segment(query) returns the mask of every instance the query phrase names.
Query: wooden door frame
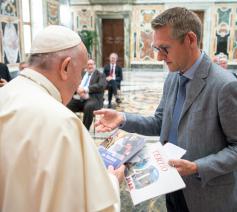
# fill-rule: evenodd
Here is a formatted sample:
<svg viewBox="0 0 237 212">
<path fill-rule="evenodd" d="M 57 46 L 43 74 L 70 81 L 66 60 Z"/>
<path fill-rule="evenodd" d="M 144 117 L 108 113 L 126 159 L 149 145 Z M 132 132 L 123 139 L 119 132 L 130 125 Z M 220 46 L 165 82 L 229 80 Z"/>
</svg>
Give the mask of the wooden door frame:
<svg viewBox="0 0 237 212">
<path fill-rule="evenodd" d="M 117 12 L 112 12 L 104 11 L 106 12 L 101 11 L 97 11 L 96 14 L 95 20 L 96 20 L 95 26 L 97 35 L 98 35 L 98 42 L 96 48 L 96 63 L 98 67 L 102 67 L 102 42 L 102 19 L 123 19 L 124 21 L 124 68 L 129 68 L 130 66 L 130 56 L 129 58 L 130 52 L 130 20 L 131 20 L 129 11 Z"/>
</svg>

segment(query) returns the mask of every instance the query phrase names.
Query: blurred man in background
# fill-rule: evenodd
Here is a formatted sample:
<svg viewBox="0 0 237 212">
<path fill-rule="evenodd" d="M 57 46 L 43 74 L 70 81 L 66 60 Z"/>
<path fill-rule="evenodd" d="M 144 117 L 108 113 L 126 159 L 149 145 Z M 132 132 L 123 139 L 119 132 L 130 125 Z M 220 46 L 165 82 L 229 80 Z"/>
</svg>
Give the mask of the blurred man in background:
<svg viewBox="0 0 237 212">
<path fill-rule="evenodd" d="M 10 73 L 8 68 L 7 65 L 3 64 L 5 63 L 0 63 L 0 87 L 2 87 L 10 81 L 11 79 Z"/>
<path fill-rule="evenodd" d="M 121 103 L 121 101 L 118 95 L 118 88 L 119 90 L 121 86 L 121 82 L 123 78 L 122 68 L 117 65 L 117 63 L 118 55 L 115 53 L 111 53 L 109 59 L 110 57 L 110 64 L 107 64 L 104 68 L 104 73 L 106 76 L 108 92 L 108 108 L 111 108 L 112 106 L 112 96 L 114 95 L 117 103 Z"/>
<path fill-rule="evenodd" d="M 74 95 L 72 99 L 67 106 L 68 108 L 74 112 L 83 112 L 83 123 L 86 127 L 89 130 L 93 120 L 93 111 L 99 109 L 103 107 L 103 99 L 104 91 L 106 87 L 106 84 L 105 75 L 101 73 L 96 69 L 94 61 L 90 58 L 87 63 L 87 68 L 80 85 L 77 90 L 77 95 Z"/>
</svg>

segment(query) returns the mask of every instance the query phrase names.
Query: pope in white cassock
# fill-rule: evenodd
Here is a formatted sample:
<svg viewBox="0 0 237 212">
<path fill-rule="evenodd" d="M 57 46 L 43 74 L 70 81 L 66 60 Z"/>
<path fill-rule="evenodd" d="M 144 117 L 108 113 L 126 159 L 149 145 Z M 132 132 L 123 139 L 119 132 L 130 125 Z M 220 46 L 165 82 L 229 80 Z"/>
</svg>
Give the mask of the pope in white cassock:
<svg viewBox="0 0 237 212">
<path fill-rule="evenodd" d="M 68 103 L 81 81 L 81 74 L 87 63 L 87 54 L 86 49 L 79 36 L 68 28 L 60 26 L 49 26 L 37 35 L 33 42 L 29 62 L 29 67 L 22 71 L 19 76 L 0 89 L 0 212 L 62 212 L 119 211 L 119 189 L 118 182 L 123 178 L 124 166 L 116 170 L 111 169 L 107 171 L 88 132 L 76 115 L 64 106 Z"/>
</svg>

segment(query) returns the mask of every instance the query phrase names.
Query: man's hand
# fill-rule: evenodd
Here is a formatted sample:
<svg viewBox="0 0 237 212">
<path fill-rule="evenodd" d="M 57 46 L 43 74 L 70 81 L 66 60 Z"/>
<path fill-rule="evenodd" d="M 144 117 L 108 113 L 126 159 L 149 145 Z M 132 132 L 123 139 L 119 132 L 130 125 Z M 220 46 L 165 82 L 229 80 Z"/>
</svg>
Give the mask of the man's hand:
<svg viewBox="0 0 237 212">
<path fill-rule="evenodd" d="M 116 176 L 120 184 L 123 180 L 124 178 L 125 165 L 121 165 L 118 169 L 114 169 L 114 168 L 113 166 L 109 166 L 108 168 L 108 172 Z"/>
<path fill-rule="evenodd" d="M 107 79 L 105 80 L 109 81 L 113 79 L 112 76 L 109 76 L 105 78 Z"/>
<path fill-rule="evenodd" d="M 97 132 L 108 132 L 116 128 L 121 124 L 124 122 L 124 117 L 122 113 L 114 110 L 108 109 L 102 109 L 100 110 L 94 111 L 94 114 L 97 115 L 101 115 L 100 119 L 95 123 L 95 125 Z"/>
<path fill-rule="evenodd" d="M 85 93 L 85 91 L 83 87 L 78 87 L 77 92 L 79 95 L 80 96 L 84 95 Z"/>
<path fill-rule="evenodd" d="M 186 160 L 182 159 L 177 159 L 179 160 L 169 160 L 169 165 L 175 167 L 181 176 L 185 176 L 197 173 L 198 171 L 198 169 L 196 163 Z"/>
<path fill-rule="evenodd" d="M 1 78 L 0 81 L 0 87 L 3 87 L 6 83 L 7 85 L 7 81 L 5 79 Z"/>
</svg>

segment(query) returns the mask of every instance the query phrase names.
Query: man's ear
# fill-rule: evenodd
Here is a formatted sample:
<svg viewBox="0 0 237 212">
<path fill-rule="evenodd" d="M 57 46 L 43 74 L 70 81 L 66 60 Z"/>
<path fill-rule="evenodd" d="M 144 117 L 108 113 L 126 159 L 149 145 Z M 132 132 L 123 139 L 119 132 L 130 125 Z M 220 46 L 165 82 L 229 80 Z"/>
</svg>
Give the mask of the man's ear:
<svg viewBox="0 0 237 212">
<path fill-rule="evenodd" d="M 61 65 L 60 74 L 60 75 L 63 80 L 67 80 L 68 76 L 68 68 L 69 64 L 71 61 L 71 57 L 68 57 L 64 59 Z"/>
<path fill-rule="evenodd" d="M 195 33 L 191 31 L 189 33 L 188 31 L 186 38 L 188 38 L 189 45 L 192 47 L 196 47 L 197 43 L 197 37 Z"/>
</svg>

